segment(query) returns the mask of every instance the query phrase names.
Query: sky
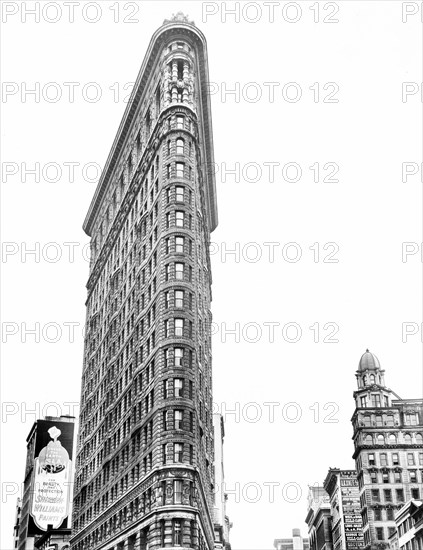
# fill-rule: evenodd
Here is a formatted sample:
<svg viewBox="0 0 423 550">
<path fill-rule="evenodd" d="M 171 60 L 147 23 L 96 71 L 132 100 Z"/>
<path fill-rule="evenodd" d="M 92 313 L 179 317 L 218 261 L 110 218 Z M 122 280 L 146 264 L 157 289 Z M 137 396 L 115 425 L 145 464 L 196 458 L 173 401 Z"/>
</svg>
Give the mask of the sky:
<svg viewBox="0 0 423 550">
<path fill-rule="evenodd" d="M 85 286 L 88 277 L 87 238 L 81 227 L 151 35 L 171 15 L 181 9 L 206 34 L 208 47 L 219 222 L 211 237 L 213 281 L 213 366 L 215 410 L 225 418 L 225 489 L 228 494 L 227 512 L 233 524 L 231 539 L 233 549 L 262 550 L 272 549 L 274 539 L 289 536 L 296 526 L 306 535 L 307 486 L 322 483 L 329 467 L 353 468 L 352 422 L 356 367 L 366 347 L 376 354 L 386 372 L 386 384 L 404 398 L 422 397 L 422 181 L 421 162 L 422 140 L 422 35 L 420 3 L 399 1 L 279 2 L 111 2 L 55 2 L 3 2 L 2 9 L 2 287 L 1 550 L 11 549 L 15 502 L 23 480 L 26 450 L 25 439 L 36 417 L 61 413 L 77 415 L 82 365 Z"/>
</svg>

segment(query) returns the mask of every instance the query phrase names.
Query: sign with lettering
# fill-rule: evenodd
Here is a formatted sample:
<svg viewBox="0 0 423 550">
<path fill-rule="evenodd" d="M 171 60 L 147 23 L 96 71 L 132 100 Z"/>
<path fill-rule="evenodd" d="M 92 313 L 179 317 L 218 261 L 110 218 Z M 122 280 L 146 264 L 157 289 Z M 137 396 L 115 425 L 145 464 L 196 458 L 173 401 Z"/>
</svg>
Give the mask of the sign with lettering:
<svg viewBox="0 0 423 550">
<path fill-rule="evenodd" d="M 47 531 L 49 524 L 54 528 L 59 528 L 69 513 L 72 476 L 72 460 L 74 423 L 39 420 L 37 424 L 37 430 L 35 448 L 32 499 L 30 512 L 36 526 L 43 531 Z"/>
<path fill-rule="evenodd" d="M 359 550 L 364 548 L 364 541 L 362 527 L 362 518 L 360 512 L 360 505 L 358 481 L 356 477 L 356 472 L 352 470 L 340 471 L 340 487 L 344 524 L 344 529 L 346 544 L 346 550 Z"/>
</svg>

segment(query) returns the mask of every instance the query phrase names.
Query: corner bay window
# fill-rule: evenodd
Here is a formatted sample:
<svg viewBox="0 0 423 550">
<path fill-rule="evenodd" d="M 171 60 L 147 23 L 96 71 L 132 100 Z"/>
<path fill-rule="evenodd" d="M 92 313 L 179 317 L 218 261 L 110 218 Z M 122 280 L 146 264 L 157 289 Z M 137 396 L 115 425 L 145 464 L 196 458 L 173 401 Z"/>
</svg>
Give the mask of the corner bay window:
<svg viewBox="0 0 423 550">
<path fill-rule="evenodd" d="M 175 279 L 178 280 L 183 280 L 184 278 L 184 264 L 182 263 L 175 263 Z"/>
<path fill-rule="evenodd" d="M 174 462 L 182 462 L 183 460 L 183 444 L 181 443 L 175 443 L 174 446 Z"/>
<path fill-rule="evenodd" d="M 175 336 L 183 337 L 184 325 L 184 319 L 179 318 L 175 318 Z"/>
<path fill-rule="evenodd" d="M 175 290 L 175 307 L 179 308 L 183 308 L 184 306 L 184 291 L 180 290 Z"/>
<path fill-rule="evenodd" d="M 175 410 L 174 413 L 174 428 L 177 429 L 182 429 L 183 427 L 183 411 L 181 410 Z"/>
<path fill-rule="evenodd" d="M 175 223 L 177 227 L 184 227 L 185 213 L 182 211 L 176 211 L 175 214 Z"/>
<path fill-rule="evenodd" d="M 179 178 L 184 178 L 185 164 L 180 162 L 176 162 L 175 164 L 176 170 L 176 177 Z"/>
<path fill-rule="evenodd" d="M 179 378 L 175 378 L 174 381 L 174 397 L 183 397 L 183 379 Z"/>
<path fill-rule="evenodd" d="M 178 236 L 180 237 L 175 237 L 175 252 L 178 253 L 183 253 L 184 251 L 184 237 L 182 237 Z"/>
<path fill-rule="evenodd" d="M 175 366 L 177 366 L 181 367 L 183 362 L 184 353 L 184 349 L 182 348 L 174 348 L 174 362 Z"/>
<path fill-rule="evenodd" d="M 181 526 L 181 521 L 179 520 L 173 520 L 173 545 L 176 546 L 180 546 L 182 545 Z"/>
</svg>

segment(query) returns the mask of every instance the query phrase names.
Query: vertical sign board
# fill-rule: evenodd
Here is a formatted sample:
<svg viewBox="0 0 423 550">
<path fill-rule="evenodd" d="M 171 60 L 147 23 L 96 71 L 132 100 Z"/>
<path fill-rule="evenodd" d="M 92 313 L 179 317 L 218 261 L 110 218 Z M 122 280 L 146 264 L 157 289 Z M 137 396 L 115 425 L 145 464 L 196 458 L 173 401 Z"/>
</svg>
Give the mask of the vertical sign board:
<svg viewBox="0 0 423 550">
<path fill-rule="evenodd" d="M 54 529 L 60 528 L 69 515 L 72 477 L 72 463 L 74 428 L 74 422 L 65 422 L 45 420 L 38 420 L 35 445 L 32 496 L 30 512 L 34 525 L 29 525 L 34 534 L 47 530 L 50 524 Z"/>
<path fill-rule="evenodd" d="M 355 470 L 348 470 L 344 471 L 340 471 L 340 485 L 342 506 L 343 514 L 346 545 L 346 550 L 359 550 L 364 548 L 364 541 L 362 527 L 362 518 L 360 512 L 360 503 L 358 482 Z"/>
</svg>

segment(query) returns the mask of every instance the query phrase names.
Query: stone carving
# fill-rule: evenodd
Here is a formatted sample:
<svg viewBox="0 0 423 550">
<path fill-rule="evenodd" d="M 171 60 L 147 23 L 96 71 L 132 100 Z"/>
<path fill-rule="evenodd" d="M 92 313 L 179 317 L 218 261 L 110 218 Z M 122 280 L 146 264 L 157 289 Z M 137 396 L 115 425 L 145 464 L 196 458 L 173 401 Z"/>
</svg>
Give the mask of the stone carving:
<svg viewBox="0 0 423 550">
<path fill-rule="evenodd" d="M 190 21 L 186 15 L 183 12 L 179 11 L 175 14 L 172 14 L 172 17 L 169 19 L 165 19 L 163 23 L 164 24 L 166 24 L 176 22 L 188 23 L 194 25 L 194 21 Z"/>
</svg>

